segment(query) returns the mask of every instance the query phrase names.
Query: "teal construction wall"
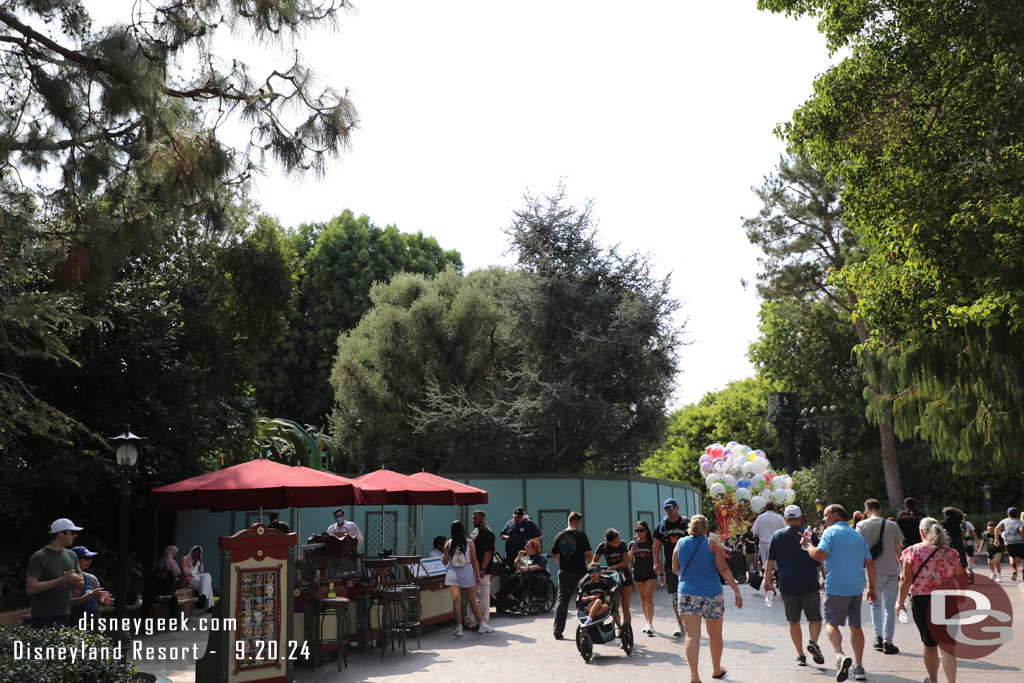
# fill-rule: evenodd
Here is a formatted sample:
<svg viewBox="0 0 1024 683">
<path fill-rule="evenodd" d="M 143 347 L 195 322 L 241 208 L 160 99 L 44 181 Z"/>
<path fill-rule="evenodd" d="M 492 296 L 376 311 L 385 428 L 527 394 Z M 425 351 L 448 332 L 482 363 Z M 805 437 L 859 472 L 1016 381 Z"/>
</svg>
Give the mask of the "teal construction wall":
<svg viewBox="0 0 1024 683">
<path fill-rule="evenodd" d="M 442 474 L 448 478 L 487 490 L 489 503 L 477 506 L 385 506 L 385 547 L 403 552 L 427 554 L 431 539 L 439 534 L 448 537 L 451 521 L 459 519 L 471 530 L 471 511 L 478 508 L 485 510 L 488 525 L 497 536 L 517 506 L 522 505 L 543 531 L 543 551 L 549 554 L 554 535 L 566 526 L 566 512 L 575 510 L 583 514 L 583 531 L 587 533 L 594 548 L 603 540 L 605 529 L 616 528 L 625 539 L 631 537 L 634 522 L 645 512 L 655 524 L 663 517 L 662 501 L 672 496 L 679 502 L 681 513 L 690 516 L 700 511 L 701 496 L 696 488 L 681 482 L 640 477 L 589 475 L 502 475 Z M 218 538 L 242 530 L 259 517 L 259 511 L 237 512 L 209 512 L 202 509 L 177 512 L 176 544 L 179 548 L 179 561 L 194 544 L 203 545 L 207 558 L 207 569 L 212 575 L 214 586 L 219 586 Z M 280 517 L 304 538 L 323 531 L 333 522 L 332 507 L 279 510 Z M 366 540 L 366 550 L 373 554 L 381 547 L 381 506 L 343 506 L 348 520 L 360 526 Z M 498 552 L 504 554 L 504 543 L 497 538 Z"/>
</svg>

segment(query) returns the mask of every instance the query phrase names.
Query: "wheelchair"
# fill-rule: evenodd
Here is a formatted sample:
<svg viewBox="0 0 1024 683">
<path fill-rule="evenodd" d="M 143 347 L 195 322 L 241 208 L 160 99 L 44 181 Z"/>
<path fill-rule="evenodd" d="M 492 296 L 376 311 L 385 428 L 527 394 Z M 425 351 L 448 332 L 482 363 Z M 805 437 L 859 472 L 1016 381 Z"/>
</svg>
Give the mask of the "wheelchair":
<svg viewBox="0 0 1024 683">
<path fill-rule="evenodd" d="M 550 575 L 547 571 L 529 573 L 515 572 L 506 574 L 499 595 L 494 602 L 497 609 L 502 612 L 510 614 L 531 615 L 550 612 L 555 603 L 556 595 L 556 589 Z"/>
</svg>

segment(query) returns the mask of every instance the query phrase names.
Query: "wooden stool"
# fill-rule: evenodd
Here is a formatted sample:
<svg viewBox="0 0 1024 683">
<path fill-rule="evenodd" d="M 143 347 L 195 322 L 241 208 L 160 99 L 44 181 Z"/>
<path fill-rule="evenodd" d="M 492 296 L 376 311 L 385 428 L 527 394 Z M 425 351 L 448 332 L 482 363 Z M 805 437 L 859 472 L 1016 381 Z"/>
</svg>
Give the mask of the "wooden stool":
<svg viewBox="0 0 1024 683">
<path fill-rule="evenodd" d="M 337 643 L 338 651 L 337 656 L 338 670 L 342 671 L 342 660 L 347 668 L 347 652 L 350 630 L 350 624 L 348 612 L 349 599 L 345 597 L 323 598 L 320 603 L 319 626 L 318 630 L 319 642 L 323 643 L 323 627 L 325 619 L 329 610 L 334 610 L 337 622 Z"/>
</svg>

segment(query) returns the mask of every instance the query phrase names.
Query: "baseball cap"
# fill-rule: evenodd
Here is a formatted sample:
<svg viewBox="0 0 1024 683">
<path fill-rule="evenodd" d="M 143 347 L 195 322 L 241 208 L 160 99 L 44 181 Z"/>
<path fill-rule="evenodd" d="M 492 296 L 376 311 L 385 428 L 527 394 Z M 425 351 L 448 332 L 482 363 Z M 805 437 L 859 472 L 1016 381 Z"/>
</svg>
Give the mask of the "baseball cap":
<svg viewBox="0 0 1024 683">
<path fill-rule="evenodd" d="M 1010 517 L 1015 517 L 1018 513 L 1018 508 L 1014 507 L 1011 507 L 1007 509 L 1007 515 Z"/>
<path fill-rule="evenodd" d="M 90 551 L 87 547 L 83 546 L 75 546 L 70 549 L 80 558 L 88 558 L 95 557 L 99 553 Z"/>
<path fill-rule="evenodd" d="M 663 506 L 663 508 L 670 507 L 668 506 L 673 506 L 678 507 L 678 502 L 673 498 L 668 498 L 664 501 Z"/>
<path fill-rule="evenodd" d="M 800 508 L 796 505 L 790 505 L 785 508 L 784 513 L 784 517 L 788 519 L 795 519 L 800 518 L 803 516 Z"/>
<path fill-rule="evenodd" d="M 50 533 L 57 533 L 65 531 L 80 531 L 84 529 L 77 526 L 68 518 L 59 518 L 52 523 L 50 527 Z"/>
<path fill-rule="evenodd" d="M 525 508 L 524 508 L 520 506 L 514 509 L 513 514 L 516 515 L 524 515 L 526 512 Z"/>
</svg>

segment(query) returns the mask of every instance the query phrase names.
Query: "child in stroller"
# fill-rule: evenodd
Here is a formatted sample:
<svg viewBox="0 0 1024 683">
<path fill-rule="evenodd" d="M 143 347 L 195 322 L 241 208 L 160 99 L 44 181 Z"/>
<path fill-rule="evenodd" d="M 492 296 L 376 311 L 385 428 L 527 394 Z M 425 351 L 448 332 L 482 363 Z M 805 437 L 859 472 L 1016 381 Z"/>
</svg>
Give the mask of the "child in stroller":
<svg viewBox="0 0 1024 683">
<path fill-rule="evenodd" d="M 619 573 L 614 570 L 603 570 L 597 562 L 591 562 L 588 568 L 588 574 L 581 581 L 578 587 L 576 620 L 577 620 L 576 642 L 578 650 L 585 661 L 589 662 L 593 655 L 593 643 L 602 644 L 613 642 L 616 638 L 620 639 L 622 648 L 628 656 L 633 651 L 633 635 L 630 622 L 620 623 L 618 611 L 619 587 Z"/>
</svg>

